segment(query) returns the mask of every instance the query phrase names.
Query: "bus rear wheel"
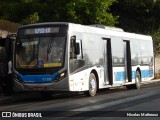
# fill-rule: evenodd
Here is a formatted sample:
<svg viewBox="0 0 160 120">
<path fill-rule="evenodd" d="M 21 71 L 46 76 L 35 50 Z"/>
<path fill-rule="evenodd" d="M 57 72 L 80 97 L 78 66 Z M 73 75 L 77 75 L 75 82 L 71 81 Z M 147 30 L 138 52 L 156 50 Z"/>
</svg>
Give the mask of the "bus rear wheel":
<svg viewBox="0 0 160 120">
<path fill-rule="evenodd" d="M 141 83 L 141 76 L 139 71 L 136 71 L 136 77 L 135 82 L 136 82 L 134 86 L 135 89 L 140 89 Z"/>
<path fill-rule="evenodd" d="M 141 85 L 141 76 L 139 71 L 137 69 L 135 79 L 135 84 L 131 85 L 127 85 L 127 87 L 126 85 L 127 89 L 140 89 Z"/>
<path fill-rule="evenodd" d="M 86 93 L 85 94 L 88 96 L 95 96 L 97 91 L 97 83 L 96 79 L 95 74 L 91 73 L 89 79 L 89 90 L 84 92 Z"/>
</svg>

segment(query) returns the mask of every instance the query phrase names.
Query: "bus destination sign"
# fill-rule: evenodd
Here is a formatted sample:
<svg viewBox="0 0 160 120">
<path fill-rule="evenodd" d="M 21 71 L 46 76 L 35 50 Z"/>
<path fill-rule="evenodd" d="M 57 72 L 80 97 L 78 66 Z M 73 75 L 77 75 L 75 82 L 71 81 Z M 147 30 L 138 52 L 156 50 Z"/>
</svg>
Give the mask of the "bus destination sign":
<svg viewBox="0 0 160 120">
<path fill-rule="evenodd" d="M 39 29 L 35 29 L 35 34 L 44 33 L 51 33 L 51 28 L 37 28 Z"/>
<path fill-rule="evenodd" d="M 54 33 L 59 33 L 59 27 L 52 27 L 50 28 L 35 28 L 25 29 L 24 35 L 25 33 L 25 35 L 34 34 L 41 34 Z"/>
</svg>

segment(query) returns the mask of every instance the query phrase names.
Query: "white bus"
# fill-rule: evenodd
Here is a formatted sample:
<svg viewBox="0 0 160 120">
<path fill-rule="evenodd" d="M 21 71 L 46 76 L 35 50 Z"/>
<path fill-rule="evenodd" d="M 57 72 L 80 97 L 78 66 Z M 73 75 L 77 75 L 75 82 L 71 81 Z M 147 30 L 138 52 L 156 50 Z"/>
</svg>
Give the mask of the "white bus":
<svg viewBox="0 0 160 120">
<path fill-rule="evenodd" d="M 154 63 L 153 44 L 151 36 L 142 35 L 138 34 L 125 32 L 121 29 L 107 27 L 102 25 L 98 25 L 88 26 L 78 24 L 59 22 L 50 22 L 48 23 L 42 23 L 23 26 L 18 29 L 15 47 L 13 63 L 13 67 L 15 88 L 13 88 L 17 91 L 36 91 L 40 92 L 44 95 L 51 95 L 53 91 L 72 91 L 77 92 L 82 91 L 90 96 L 95 96 L 98 89 L 108 88 L 112 87 L 121 86 L 125 86 L 129 89 L 139 89 L 141 82 L 145 82 L 154 78 Z"/>
</svg>

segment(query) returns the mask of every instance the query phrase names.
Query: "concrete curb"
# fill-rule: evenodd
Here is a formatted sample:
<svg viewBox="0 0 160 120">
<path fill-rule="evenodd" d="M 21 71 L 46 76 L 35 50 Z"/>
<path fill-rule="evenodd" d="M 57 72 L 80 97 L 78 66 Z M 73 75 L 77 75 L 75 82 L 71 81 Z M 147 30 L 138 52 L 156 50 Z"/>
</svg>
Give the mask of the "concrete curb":
<svg viewBox="0 0 160 120">
<path fill-rule="evenodd" d="M 149 84 L 154 83 L 160 82 L 160 79 L 152 79 L 154 80 L 145 81 L 141 82 L 141 85 Z"/>
</svg>

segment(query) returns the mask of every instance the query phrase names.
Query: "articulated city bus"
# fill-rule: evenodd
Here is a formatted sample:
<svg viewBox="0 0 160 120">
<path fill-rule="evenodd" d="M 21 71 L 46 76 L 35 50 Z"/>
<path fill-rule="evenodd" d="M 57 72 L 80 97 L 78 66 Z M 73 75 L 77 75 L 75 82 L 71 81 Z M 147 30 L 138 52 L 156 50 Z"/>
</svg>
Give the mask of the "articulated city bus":
<svg viewBox="0 0 160 120">
<path fill-rule="evenodd" d="M 15 45 L 13 67 L 14 77 L 15 91 L 36 91 L 40 92 L 45 95 L 51 95 L 53 91 L 71 91 L 78 92 L 82 91 L 86 94 L 90 96 L 95 96 L 98 89 L 109 88 L 119 86 L 125 86 L 129 89 L 139 89 L 142 81 L 143 82 L 150 80 L 154 77 L 154 63 L 153 44 L 151 36 L 142 35 L 138 34 L 125 32 L 121 29 L 116 28 L 112 28 L 101 25 L 97 25 L 87 26 L 78 24 L 58 22 L 51 22 L 47 23 L 42 23 L 23 26 L 18 29 L 17 34 Z"/>
</svg>

